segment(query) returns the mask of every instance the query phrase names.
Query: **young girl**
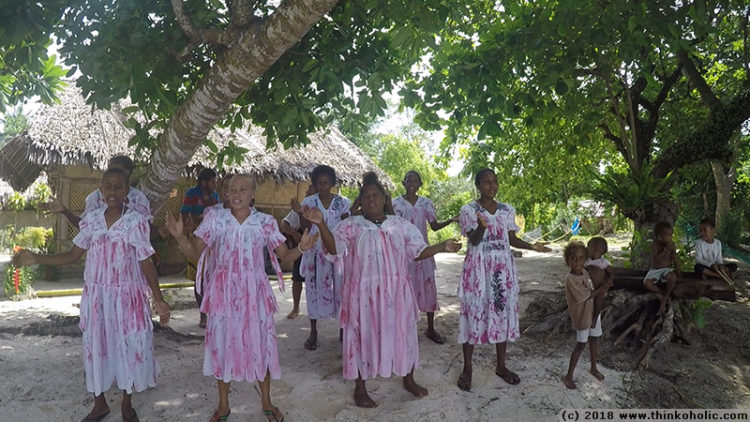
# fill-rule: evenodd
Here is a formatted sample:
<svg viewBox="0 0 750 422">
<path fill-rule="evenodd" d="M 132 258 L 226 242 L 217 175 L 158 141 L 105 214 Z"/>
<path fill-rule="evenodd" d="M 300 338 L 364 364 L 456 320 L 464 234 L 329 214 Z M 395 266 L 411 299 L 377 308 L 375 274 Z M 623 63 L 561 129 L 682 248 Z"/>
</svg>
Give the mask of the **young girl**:
<svg viewBox="0 0 750 422">
<path fill-rule="evenodd" d="M 586 248 L 581 242 L 573 241 L 568 244 L 564 250 L 564 259 L 570 270 L 564 280 L 566 299 L 574 328 L 576 332 L 576 345 L 572 353 L 567 374 L 563 379 L 564 385 L 569 389 L 577 389 L 573 377 L 576 365 L 589 339 L 590 343 L 591 365 L 590 372 L 600 381 L 606 377 L 597 370 L 598 352 L 598 340 L 602 333 L 600 316 L 593 317 L 594 305 L 594 298 L 613 285 L 611 280 L 607 280 L 600 287 L 594 288 L 589 274 L 584 267 L 587 253 Z"/>
<path fill-rule="evenodd" d="M 416 193 L 422 185 L 421 176 L 417 171 L 411 170 L 406 173 L 402 183 L 406 191 L 404 195 L 393 199 L 392 206 L 395 214 L 414 224 L 420 231 L 423 239 L 427 243 L 427 232 L 426 227 L 428 222 L 433 231 L 440 230 L 457 219 L 457 217 L 438 223 L 434 203 L 425 197 L 419 197 Z M 439 309 L 435 281 L 435 259 L 431 257 L 423 260 L 409 262 L 409 272 L 419 311 L 427 313 L 428 328 L 425 333 L 427 337 L 436 343 L 441 344 L 445 342 L 444 338 L 434 330 L 434 312 Z"/>
<path fill-rule="evenodd" d="M 290 205 L 291 208 L 289 212 L 280 223 L 280 231 L 287 236 L 287 246 L 292 247 L 296 246 L 300 241 L 302 232 L 300 215 L 301 211 L 300 205 L 296 198 L 291 198 Z M 294 261 L 293 268 L 292 283 L 293 308 L 286 317 L 289 319 L 293 319 L 299 316 L 301 295 L 304 281 L 300 271 L 301 258 Z M 314 187 L 311 183 L 306 190 L 305 196 L 309 196 L 316 193 Z"/>
<path fill-rule="evenodd" d="M 205 339 L 203 374 L 217 378 L 219 402 L 211 421 L 225 421 L 230 413 L 228 397 L 230 382 L 236 380 L 259 381 L 263 410 L 269 421 L 282 421 L 283 413 L 272 404 L 270 394 L 270 378 L 279 379 L 281 374 L 279 363 L 273 314 L 277 311 L 277 303 L 264 269 L 263 247 L 274 251 L 283 260 L 294 260 L 312 246 L 317 237 L 304 234 L 297 249 L 287 249 L 274 217 L 255 210 L 250 206 L 255 193 L 255 180 L 249 175 L 235 175 L 230 182 L 230 209 L 220 209 L 210 212 L 195 231 L 195 238 L 191 243 L 184 235 L 182 221 L 167 214 L 167 227 L 186 256 L 196 260 L 209 248 L 214 255 L 214 270 L 210 272 L 199 272 L 207 277 L 201 311 L 208 315 Z M 283 290 L 283 279 L 278 262 L 272 254 L 272 261 L 279 278 L 280 286 Z"/>
<path fill-rule="evenodd" d="M 505 356 L 507 340 L 514 341 L 519 337 L 518 304 L 518 279 L 510 246 L 544 252 L 551 250 L 540 243 L 532 245 L 516 237 L 515 210 L 509 205 L 497 202 L 494 198 L 497 193 L 498 185 L 495 173 L 489 169 L 482 169 L 475 175 L 475 184 L 481 195 L 479 199 L 461 208 L 459 219 L 463 234 L 468 237 L 469 243 L 458 291 L 461 302 L 458 342 L 463 346 L 464 367 L 456 383 L 461 390 L 470 391 L 472 378 L 472 357 L 475 344 L 496 343 L 497 361 L 494 373 L 513 386 L 520 382 L 520 377 L 505 366 Z"/>
<path fill-rule="evenodd" d="M 373 172 L 365 175 L 360 195 L 363 215 L 352 217 L 340 223 L 331 232 L 319 208 L 303 208 L 305 218 L 317 225 L 330 259 L 342 259 L 344 266 L 343 296 L 340 322 L 343 329 L 343 374 L 345 379 L 355 379 L 354 401 L 357 406 L 370 408 L 377 406 L 367 393 L 365 380 L 375 376 L 387 377 L 393 374 L 403 376 L 403 387 L 417 398 L 427 396 L 428 390 L 414 382 L 413 371 L 418 365 L 419 358 L 416 326 L 419 315 L 412 288 L 408 280 L 407 263 L 413 260 L 426 259 L 441 251 L 456 252 L 461 245 L 452 240 L 431 246 L 427 245 L 418 229 L 403 218 L 384 214 L 386 197 L 385 190 Z"/>
<path fill-rule="evenodd" d="M 303 345 L 306 349 L 314 351 L 317 347 L 317 320 L 337 318 L 341 302 L 341 274 L 335 268 L 332 262 L 325 259 L 325 253 L 321 242 L 317 242 L 313 248 L 302 256 L 300 271 L 305 280 L 306 288 L 307 309 L 310 320 L 311 333 Z M 344 197 L 331 193 L 331 189 L 336 185 L 336 176 L 334 168 L 324 165 L 319 165 L 312 170 L 311 179 L 317 193 L 303 199 L 301 206 L 317 208 L 321 211 L 328 227 L 332 229 L 342 220 L 349 216 L 350 201 Z M 317 233 L 317 227 L 313 226 L 310 230 L 311 235 Z M 310 223 L 302 221 L 303 228 Z"/>
<path fill-rule="evenodd" d="M 131 403 L 132 391 L 142 391 L 155 385 L 158 368 L 154 355 L 151 315 L 148 297 L 150 287 L 162 325 L 168 324 L 170 314 L 169 308 L 162 298 L 154 265 L 149 258 L 155 251 L 149 242 L 149 222 L 143 215 L 128 208 L 124 203 L 128 193 L 127 175 L 121 169 L 111 168 L 103 174 L 100 191 L 107 206 L 85 213 L 80 223 L 80 232 L 73 240 L 74 246 L 67 252 L 55 255 L 39 255 L 23 250 L 14 259 L 15 265 L 63 265 L 75 263 L 88 250 L 84 273 L 84 283 L 80 307 L 80 328 L 83 333 L 83 354 L 87 389 L 94 394 L 94 408 L 82 421 L 87 422 L 102 420 L 110 411 L 104 393 L 114 381 L 123 392 L 121 410 L 123 419 L 128 422 L 137 421 L 138 417 Z"/>
<path fill-rule="evenodd" d="M 590 238 L 586 246 L 586 253 L 585 268 L 590 276 L 595 289 L 605 284 L 613 284 L 614 273 L 610 263 L 603 255 L 608 252 L 608 246 L 606 241 L 603 237 L 598 236 Z M 602 303 L 608 289 L 603 289 L 600 294 L 594 297 L 593 302 L 593 322 L 600 316 Z"/>
</svg>

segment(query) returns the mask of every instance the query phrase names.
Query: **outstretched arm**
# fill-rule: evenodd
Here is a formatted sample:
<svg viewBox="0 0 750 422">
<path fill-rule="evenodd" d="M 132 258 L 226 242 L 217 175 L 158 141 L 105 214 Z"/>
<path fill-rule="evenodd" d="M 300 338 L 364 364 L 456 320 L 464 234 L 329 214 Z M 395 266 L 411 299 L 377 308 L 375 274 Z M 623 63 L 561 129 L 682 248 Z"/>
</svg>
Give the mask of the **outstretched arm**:
<svg viewBox="0 0 750 422">
<path fill-rule="evenodd" d="M 335 256 L 337 253 L 335 239 L 333 235 L 327 226 L 320 210 L 314 207 L 306 207 L 302 209 L 305 219 L 318 226 L 320 237 L 328 253 Z"/>
<path fill-rule="evenodd" d="M 422 250 L 419 256 L 414 259 L 417 261 L 431 257 L 440 252 L 457 252 L 461 247 L 461 243 L 454 239 L 449 239 L 445 241 L 434 245 L 429 246 Z"/>
<path fill-rule="evenodd" d="M 62 203 L 59 199 L 55 198 L 51 198 L 50 202 L 46 204 L 51 212 L 63 214 L 73 227 L 79 228 L 81 217 L 74 214 L 66 207 Z"/>
<path fill-rule="evenodd" d="M 523 240 L 518 238 L 513 230 L 508 230 L 509 241 L 510 245 L 514 247 L 524 249 L 533 250 L 537 252 L 549 252 L 552 250 L 545 245 L 548 243 L 538 242 L 531 244 Z"/>
<path fill-rule="evenodd" d="M 72 264 L 78 261 L 83 254 L 85 250 L 75 245 L 68 251 L 60 254 L 50 255 L 35 254 L 28 250 L 20 250 L 13 258 L 13 265 L 18 266 L 27 266 L 35 264 L 39 264 L 53 266 Z"/>
<path fill-rule="evenodd" d="M 319 236 L 318 232 L 312 236 L 309 235 L 307 229 L 305 229 L 296 248 L 287 248 L 285 244 L 281 244 L 274 249 L 274 251 L 279 259 L 286 262 L 292 262 L 299 258 L 303 253 L 313 247 Z"/>
<path fill-rule="evenodd" d="M 198 237 L 195 237 L 192 242 L 185 237 L 184 233 L 184 228 L 181 216 L 175 220 L 171 213 L 166 213 L 166 222 L 165 224 L 168 230 L 176 240 L 179 248 L 186 257 L 194 261 L 198 260 L 206 247 L 206 245 L 202 239 Z"/>
<path fill-rule="evenodd" d="M 159 282 L 156 269 L 150 258 L 140 261 L 140 266 L 152 292 L 154 299 L 157 312 L 160 318 L 160 323 L 164 326 L 168 325 L 171 313 L 168 305 L 164 300 L 159 286 Z"/>
<path fill-rule="evenodd" d="M 455 216 L 450 219 L 446 220 L 442 222 L 434 221 L 432 221 L 429 223 L 432 230 L 435 231 L 441 230 L 443 228 L 454 222 L 458 222 L 458 216 Z"/>
</svg>

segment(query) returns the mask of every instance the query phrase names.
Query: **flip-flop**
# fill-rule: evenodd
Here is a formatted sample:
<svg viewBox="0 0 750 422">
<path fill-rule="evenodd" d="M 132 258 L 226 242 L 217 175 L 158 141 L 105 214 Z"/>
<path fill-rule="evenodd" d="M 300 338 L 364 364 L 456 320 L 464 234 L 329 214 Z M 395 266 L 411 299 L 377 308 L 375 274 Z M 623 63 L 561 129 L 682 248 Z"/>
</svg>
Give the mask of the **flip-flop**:
<svg viewBox="0 0 750 422">
<path fill-rule="evenodd" d="M 216 411 L 213 415 L 210 421 L 208 422 L 223 422 L 227 421 L 229 416 L 231 412 L 231 408 L 225 415 L 221 416 Z"/>
<path fill-rule="evenodd" d="M 285 418 L 283 414 L 281 415 L 281 419 L 278 419 L 277 412 L 280 413 L 282 412 L 277 408 L 272 409 L 274 410 L 263 410 L 263 411 L 267 418 L 269 422 L 283 422 Z"/>
<path fill-rule="evenodd" d="M 108 411 L 95 417 L 90 417 L 90 414 L 86 415 L 86 417 L 80 422 L 98 422 L 105 418 L 110 412 L 111 411 L 107 410 Z"/>
<path fill-rule="evenodd" d="M 445 339 L 439 334 L 438 333 L 433 331 L 432 333 L 426 332 L 425 333 L 426 337 L 428 338 L 437 344 L 443 344 L 445 343 Z"/>
<path fill-rule="evenodd" d="M 511 371 L 506 369 L 506 373 L 504 375 L 496 371 L 495 374 L 511 385 L 516 385 L 520 383 L 520 378 L 518 375 Z"/>
<path fill-rule="evenodd" d="M 305 341 L 304 346 L 307 350 L 316 350 L 317 348 L 317 341 L 313 341 L 309 338 Z"/>
</svg>

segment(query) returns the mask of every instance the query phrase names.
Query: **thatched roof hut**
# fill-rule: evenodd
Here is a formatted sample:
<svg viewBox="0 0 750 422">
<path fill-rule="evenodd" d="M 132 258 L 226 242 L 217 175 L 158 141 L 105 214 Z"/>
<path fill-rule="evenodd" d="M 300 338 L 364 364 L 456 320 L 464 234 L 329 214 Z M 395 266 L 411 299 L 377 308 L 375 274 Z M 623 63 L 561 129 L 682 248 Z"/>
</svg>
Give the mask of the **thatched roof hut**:
<svg viewBox="0 0 750 422">
<path fill-rule="evenodd" d="M 23 190 L 36 180 L 42 170 L 55 166 L 83 166 L 87 168 L 101 170 L 105 169 L 109 158 L 118 154 L 128 154 L 133 157 L 134 149 L 127 145 L 134 132 L 123 124 L 127 117 L 120 111 L 128 104 L 116 104 L 109 110 L 94 110 L 86 104 L 80 90 L 71 82 L 68 88 L 59 94 L 60 103 L 52 106 L 42 106 L 30 116 L 30 128 L 16 136 L 0 149 L 0 178 L 7 181 L 17 190 Z M 227 171 L 248 173 L 256 176 L 259 180 L 270 179 L 278 183 L 307 181 L 314 165 L 326 164 L 336 168 L 341 184 L 353 186 L 358 184 L 365 171 L 376 171 L 387 184 L 393 186 L 391 181 L 362 151 L 334 127 L 310 135 L 311 142 L 307 145 L 288 149 L 279 148 L 266 149 L 266 138 L 261 128 L 252 127 L 246 130 L 231 131 L 219 128 L 209 133 L 209 138 L 220 148 L 230 142 L 249 150 L 242 163 L 226 167 Z M 188 168 L 214 165 L 208 158 L 209 150 L 204 145 L 195 155 Z"/>
</svg>

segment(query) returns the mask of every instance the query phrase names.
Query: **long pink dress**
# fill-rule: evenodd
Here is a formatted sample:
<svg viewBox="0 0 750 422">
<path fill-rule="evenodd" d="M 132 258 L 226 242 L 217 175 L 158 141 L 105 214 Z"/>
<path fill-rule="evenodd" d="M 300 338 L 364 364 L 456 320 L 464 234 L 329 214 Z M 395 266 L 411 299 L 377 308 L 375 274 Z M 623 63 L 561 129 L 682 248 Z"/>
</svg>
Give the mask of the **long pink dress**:
<svg viewBox="0 0 750 422">
<path fill-rule="evenodd" d="M 419 365 L 417 333 L 419 314 L 411 284 L 408 279 L 408 263 L 418 256 L 427 245 L 416 227 L 401 217 L 390 216 L 379 226 L 360 216 L 353 216 L 341 222 L 333 231 L 336 242 L 337 255 L 327 257 L 343 264 L 344 276 L 340 322 L 343 329 L 343 375 L 345 379 L 356 379 L 359 373 L 364 380 L 376 376 L 388 377 L 392 374 L 405 376 Z"/>
<path fill-rule="evenodd" d="M 437 298 L 437 293 L 435 281 L 435 272 L 436 266 L 434 258 L 431 257 L 426 259 L 418 261 L 411 261 L 409 264 L 409 272 L 418 307 L 421 312 L 433 312 L 439 309 Z M 401 196 L 392 200 L 392 205 L 396 214 L 402 217 L 410 222 L 418 228 L 424 241 L 427 242 L 427 223 L 437 221 L 434 203 L 426 197 L 419 197 L 414 205 Z"/>
<path fill-rule="evenodd" d="M 458 289 L 458 295 L 461 302 L 458 343 L 481 344 L 514 341 L 519 337 L 518 300 L 519 287 L 516 269 L 509 242 L 508 231 L 518 231 L 515 221 L 515 209 L 506 204 L 498 203 L 498 208 L 493 215 L 475 201 L 462 207 L 459 218 L 463 236 L 478 227 L 476 212 L 482 213 L 488 222 L 488 226 L 480 243 L 475 246 L 468 242 L 468 250 L 464 262 L 461 282 Z"/>
<path fill-rule="evenodd" d="M 151 291 L 140 267 L 140 261 L 147 259 L 155 252 L 149 241 L 149 227 L 147 219 L 140 213 L 128 210 L 108 230 L 104 215 L 106 208 L 99 208 L 85 214 L 80 223 L 80 231 L 73 241 L 75 245 L 88 251 L 85 264 L 83 289 L 81 297 L 79 326 L 83 334 L 83 354 L 87 391 L 98 395 L 108 390 L 115 380 L 119 389 L 131 393 L 155 386 L 158 368 L 154 355 L 151 313 L 148 299 Z"/>
<path fill-rule="evenodd" d="M 206 277 L 201 308 L 208 316 L 205 339 L 203 374 L 227 382 L 245 380 L 251 382 L 264 379 L 268 371 L 275 380 L 281 376 L 273 314 L 277 311 L 277 303 L 264 268 L 263 246 L 267 246 L 270 252 L 283 243 L 285 238 L 279 231 L 276 221 L 272 216 L 254 210 L 242 223 L 238 222 L 229 209 L 217 209 L 206 215 L 194 234 L 203 240 L 207 246 L 203 253 L 211 253 L 214 267 L 211 272 L 199 271 L 199 277 Z M 283 279 L 276 256 L 271 252 L 272 263 L 279 277 L 280 286 L 283 290 Z"/>
<path fill-rule="evenodd" d="M 305 288 L 307 304 L 307 312 L 310 319 L 326 319 L 337 318 L 341 304 L 341 274 L 332 263 L 326 260 L 322 241 L 318 240 L 314 247 L 303 254 L 300 265 L 300 272 L 305 280 Z M 350 200 L 336 194 L 326 210 L 317 193 L 303 199 L 301 206 L 317 207 L 322 213 L 327 226 L 332 230 L 342 221 L 342 216 L 349 213 Z M 313 224 L 309 231 L 311 236 L 318 232 L 318 226 Z"/>
</svg>

